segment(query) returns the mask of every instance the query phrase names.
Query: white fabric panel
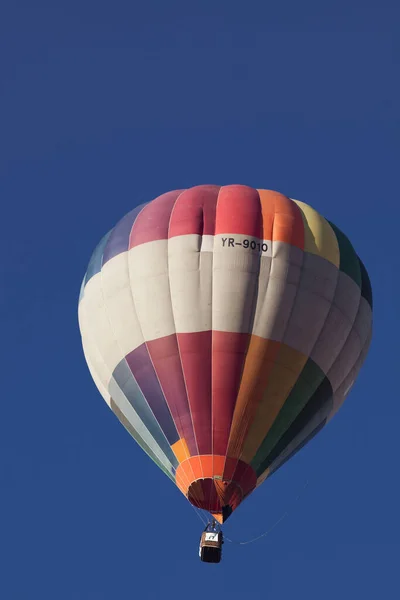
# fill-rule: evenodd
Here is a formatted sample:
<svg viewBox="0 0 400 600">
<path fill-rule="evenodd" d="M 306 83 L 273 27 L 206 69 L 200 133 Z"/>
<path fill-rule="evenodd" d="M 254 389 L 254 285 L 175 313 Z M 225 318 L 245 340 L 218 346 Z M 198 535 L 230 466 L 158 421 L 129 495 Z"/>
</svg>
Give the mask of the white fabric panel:
<svg viewBox="0 0 400 600">
<path fill-rule="evenodd" d="M 132 351 L 144 343 L 142 331 L 137 317 L 130 283 L 128 261 L 128 252 L 123 252 L 110 260 L 102 267 L 102 285 L 104 296 L 106 312 L 112 327 L 114 338 L 118 341 L 121 357 L 125 357 Z"/>
<path fill-rule="evenodd" d="M 172 473 L 173 467 L 168 458 L 160 448 L 158 444 L 139 418 L 136 412 L 112 377 L 112 373 L 116 365 L 107 363 L 104 359 L 101 349 L 105 347 L 116 345 L 111 328 L 106 316 L 106 310 L 103 301 L 103 291 L 101 287 L 101 278 L 99 273 L 91 279 L 86 288 L 84 297 L 81 301 L 78 308 L 80 325 L 85 356 L 93 379 L 103 397 L 110 407 L 110 400 L 111 394 L 115 403 L 137 434 L 139 438 L 146 444 L 168 470 Z M 98 339 L 99 331 L 102 331 L 101 348 L 99 347 Z M 97 285 L 90 285 L 93 279 L 97 279 Z M 91 308 L 96 307 L 95 314 L 90 312 Z M 108 330 L 104 329 L 108 321 Z M 96 327 L 100 324 L 100 329 Z"/>
<path fill-rule="evenodd" d="M 357 314 L 361 297 L 361 290 L 354 280 L 345 273 L 343 272 L 339 272 L 339 278 L 335 292 L 334 303 L 348 320 L 354 324 Z"/>
<path fill-rule="evenodd" d="M 324 373 L 328 372 L 343 347 L 350 332 L 354 324 L 360 301 L 361 291 L 358 285 L 345 273 L 339 272 L 338 277 L 338 281 L 333 302 L 321 332 L 311 354 L 311 359 L 321 368 Z"/>
<path fill-rule="evenodd" d="M 372 319 L 372 311 L 370 306 L 365 299 L 361 296 L 358 312 L 353 326 L 342 349 L 331 368 L 327 374 L 329 380 L 335 392 L 342 383 L 355 363 L 363 348 L 371 329 Z"/>
<path fill-rule="evenodd" d="M 80 303 L 84 311 L 86 324 L 91 335 L 92 339 L 109 370 L 110 375 L 118 364 L 124 357 L 121 350 L 116 341 L 105 307 L 105 303 L 102 286 L 102 280 L 101 271 L 90 279 L 86 286 L 84 296 Z"/>
<path fill-rule="evenodd" d="M 283 342 L 289 346 L 307 356 L 311 353 L 324 324 L 333 300 L 339 270 L 333 265 L 319 256 L 304 252 L 304 258 L 301 273 L 300 281 L 293 308 Z"/>
<path fill-rule="evenodd" d="M 293 247 L 283 242 L 273 242 L 272 246 L 273 258 L 262 257 L 260 275 L 258 285 L 258 293 L 257 306 L 253 330 L 253 334 L 263 338 L 278 341 L 282 341 L 292 309 L 300 279 L 301 267 L 304 252 L 298 248 Z"/>
<path fill-rule="evenodd" d="M 109 407 L 111 404 L 111 398 L 106 386 L 103 382 L 104 377 L 108 377 L 108 371 L 105 366 L 98 354 L 97 350 L 94 346 L 86 348 L 86 344 L 87 340 L 85 339 L 83 346 L 83 350 L 84 354 L 88 367 L 89 371 L 94 382 L 101 395 L 108 405 Z M 97 353 L 96 363 L 92 362 Z"/>
<path fill-rule="evenodd" d="M 272 243 L 268 240 L 262 240 L 256 237 L 236 233 L 234 234 L 225 233 L 223 234 L 218 234 L 214 236 L 214 253 L 220 254 L 223 250 L 225 254 L 235 250 L 242 251 L 244 257 L 251 253 L 255 256 L 261 256 L 272 257 Z"/>
<path fill-rule="evenodd" d="M 200 247 L 201 252 L 213 252 L 214 246 L 214 236 L 212 235 L 203 235 L 201 238 L 201 249 Z"/>
<path fill-rule="evenodd" d="M 85 357 L 89 367 L 90 372 L 94 381 L 105 401 L 110 405 L 110 397 L 108 393 L 108 385 L 111 376 L 108 367 L 104 362 L 94 341 L 91 335 L 86 317 L 85 304 L 84 298 L 82 299 L 78 308 L 78 313 L 80 329 L 82 338 L 82 344 Z"/>
<path fill-rule="evenodd" d="M 213 259 L 212 317 L 213 329 L 218 331 L 247 333 L 252 331 L 254 314 L 256 306 L 258 281 L 260 267 L 261 253 L 257 250 L 246 249 L 241 246 L 231 247 L 224 246 L 224 239 L 228 240 L 230 236 L 241 244 L 244 239 L 255 240 L 249 236 L 231 235 L 225 234 L 215 236 Z"/>
<path fill-rule="evenodd" d="M 131 249 L 128 254 L 130 281 L 137 316 L 141 326 L 144 340 L 148 341 L 161 338 L 175 333 L 175 327 L 172 309 L 169 280 L 168 265 L 168 240 L 157 240 L 142 244 Z"/>
<path fill-rule="evenodd" d="M 368 352 L 372 337 L 372 329 L 371 329 L 365 342 L 361 352 L 356 362 L 353 367 L 335 392 L 333 400 L 333 407 L 331 413 L 329 414 L 328 421 L 330 421 L 340 408 L 350 392 L 357 378 L 359 372 L 364 362 Z"/>
<path fill-rule="evenodd" d="M 168 458 L 162 451 L 148 430 L 145 426 L 124 394 L 114 380 L 112 382 L 112 396 L 115 403 L 142 441 L 151 449 L 154 454 L 167 469 L 172 474 L 174 474 L 174 469 Z"/>
<path fill-rule="evenodd" d="M 179 334 L 212 330 L 212 253 L 204 250 L 205 246 L 211 246 L 203 243 L 200 235 L 190 234 L 192 235 L 179 236 L 171 238 L 168 245 L 169 269 L 169 276 L 171 295 L 171 299 L 176 330 Z M 206 236 L 210 239 L 214 236 Z"/>
</svg>

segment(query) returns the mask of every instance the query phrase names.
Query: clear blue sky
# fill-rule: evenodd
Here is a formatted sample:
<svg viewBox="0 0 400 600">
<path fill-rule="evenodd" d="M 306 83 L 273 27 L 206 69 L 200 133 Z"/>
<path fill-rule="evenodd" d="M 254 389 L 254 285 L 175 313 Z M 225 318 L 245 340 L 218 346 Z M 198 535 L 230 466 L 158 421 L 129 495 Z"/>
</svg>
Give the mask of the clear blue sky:
<svg viewBox="0 0 400 600">
<path fill-rule="evenodd" d="M 400 412 L 398 379 L 399 335 L 399 232 L 400 85 L 399 4 L 395 0 L 267 1 L 95 0 L 3 1 L 0 10 L 0 194 L 2 222 L 1 248 L 2 416 L 0 423 L 0 597 L 5 600 L 203 599 L 206 593 L 220 599 L 398 599 L 400 540 L 398 461 Z M 239 183 L 275 189 L 309 203 L 346 232 L 369 270 L 374 292 L 374 336 L 370 354 L 344 407 L 322 434 L 246 501 L 226 525 L 227 536 L 243 541 L 270 528 L 289 507 L 290 515 L 262 541 L 245 547 L 225 544 L 223 562 L 218 566 L 200 564 L 197 554 L 201 524 L 192 508 L 121 427 L 92 384 L 82 353 L 77 320 L 78 290 L 91 253 L 101 236 L 134 206 L 165 191 L 203 183 Z M 293 508 L 294 500 L 307 478 L 311 482 Z"/>
</svg>

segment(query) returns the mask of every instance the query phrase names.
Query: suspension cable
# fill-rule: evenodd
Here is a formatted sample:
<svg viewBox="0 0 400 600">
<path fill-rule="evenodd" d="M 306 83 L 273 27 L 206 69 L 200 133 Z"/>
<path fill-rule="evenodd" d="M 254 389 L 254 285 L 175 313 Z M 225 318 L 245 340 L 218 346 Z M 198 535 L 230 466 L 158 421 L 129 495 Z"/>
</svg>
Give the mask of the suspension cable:
<svg viewBox="0 0 400 600">
<path fill-rule="evenodd" d="M 202 522 L 204 526 L 205 525 L 206 526 L 209 520 L 203 513 L 204 509 L 200 509 L 197 507 L 196 507 L 189 501 L 190 506 L 191 506 L 198 517 Z"/>
<path fill-rule="evenodd" d="M 239 545 L 245 545 L 250 544 L 262 538 L 267 536 L 274 529 L 289 515 L 289 510 L 288 508 L 279 519 L 275 522 L 273 526 L 266 531 L 260 535 L 256 537 L 246 541 L 234 541 L 224 535 L 224 539 L 231 543 Z M 298 501 L 302 495 L 308 485 L 310 481 L 306 480 L 305 484 L 304 484 L 293 503 L 292 508 Z"/>
</svg>

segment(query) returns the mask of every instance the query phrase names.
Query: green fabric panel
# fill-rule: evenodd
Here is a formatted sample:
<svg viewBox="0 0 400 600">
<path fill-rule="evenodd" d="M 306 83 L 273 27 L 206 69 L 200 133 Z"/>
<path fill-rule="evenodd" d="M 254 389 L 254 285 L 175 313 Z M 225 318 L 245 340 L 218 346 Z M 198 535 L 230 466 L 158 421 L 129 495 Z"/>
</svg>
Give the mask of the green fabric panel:
<svg viewBox="0 0 400 600">
<path fill-rule="evenodd" d="M 286 432 L 306 405 L 326 377 L 322 370 L 309 358 L 286 401 L 282 407 L 270 430 L 264 439 L 254 458 L 251 462 L 251 465 L 257 473 L 260 468 L 280 439 Z"/>
<path fill-rule="evenodd" d="M 358 257 L 362 278 L 362 284 L 361 291 L 362 295 L 370 305 L 372 310 L 373 304 L 373 299 L 372 288 L 369 276 L 364 264 L 359 257 Z"/>
<path fill-rule="evenodd" d="M 325 377 L 305 406 L 298 415 L 260 466 L 257 472 L 257 478 L 275 461 L 286 451 L 289 450 L 291 456 L 304 445 L 304 440 L 309 438 L 310 432 L 310 427 L 314 429 L 319 426 L 321 422 L 326 420 L 332 409 L 333 405 L 333 392 L 331 384 L 327 377 Z"/>
<path fill-rule="evenodd" d="M 275 473 L 289 461 L 317 435 L 324 427 L 326 425 L 327 419 L 324 419 L 301 443 L 301 444 L 294 449 L 285 459 L 279 466 L 271 470 L 269 476 L 270 477 Z"/>
<path fill-rule="evenodd" d="M 114 413 L 117 417 L 121 423 L 138 444 L 154 462 L 165 474 L 170 479 L 175 483 L 175 478 L 165 467 L 154 454 L 145 442 L 138 436 L 136 431 L 126 419 L 123 414 L 115 403 L 111 397 L 111 408 Z"/>
<path fill-rule="evenodd" d="M 340 262 L 339 269 L 350 277 L 361 289 L 362 283 L 362 277 L 358 257 L 349 239 L 341 232 L 339 228 L 329 221 L 330 225 L 334 231 L 338 241 L 340 256 Z"/>
</svg>

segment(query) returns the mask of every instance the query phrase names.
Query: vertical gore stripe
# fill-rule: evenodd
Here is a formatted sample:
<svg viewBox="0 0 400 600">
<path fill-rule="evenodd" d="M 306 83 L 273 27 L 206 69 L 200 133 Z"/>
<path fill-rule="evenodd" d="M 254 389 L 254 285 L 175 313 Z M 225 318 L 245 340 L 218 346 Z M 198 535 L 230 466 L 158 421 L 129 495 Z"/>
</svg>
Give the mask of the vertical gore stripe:
<svg viewBox="0 0 400 600">
<path fill-rule="evenodd" d="M 230 429 L 238 393 L 248 345 L 250 338 L 245 320 L 243 315 L 242 320 L 242 332 L 233 333 L 218 331 L 213 331 L 212 349 L 212 443 L 213 453 L 224 455 L 227 449 Z M 262 238 L 262 218 L 260 198 L 257 191 L 245 186 L 226 186 L 219 191 L 216 220 L 216 234 L 227 233 L 236 233 Z M 231 297 L 232 306 L 227 308 L 232 314 L 232 322 L 238 321 L 236 315 L 242 310 L 251 319 L 251 312 L 255 313 L 256 304 L 250 293 L 246 297 Z M 213 277 L 213 325 L 216 317 L 215 312 L 216 305 L 221 311 L 223 306 L 223 294 L 227 292 L 221 286 L 221 271 L 214 268 Z M 250 278 L 252 274 L 248 269 L 252 269 L 252 263 L 248 263 L 246 257 L 241 268 L 238 253 L 232 268 L 240 269 L 232 272 L 232 276 Z"/>
<path fill-rule="evenodd" d="M 231 457 L 240 457 L 244 443 L 251 425 L 254 420 L 259 405 L 262 400 L 270 375 L 279 352 L 280 342 L 263 339 L 253 335 L 251 338 L 247 352 L 244 370 L 236 403 L 234 415 L 230 435 L 227 455 Z"/>
<path fill-rule="evenodd" d="M 141 211 L 148 203 L 146 203 L 136 207 L 136 208 L 131 211 L 122 219 L 119 222 L 112 231 L 104 250 L 103 265 L 111 259 L 129 249 L 129 240 L 132 227 L 137 217 Z"/>
<path fill-rule="evenodd" d="M 296 204 L 284 195 L 270 190 L 258 190 L 262 209 L 262 216 L 263 230 L 262 237 L 264 240 L 281 241 L 290 244 L 304 250 L 304 230 L 303 219 L 300 210 Z"/>
<path fill-rule="evenodd" d="M 281 409 L 271 428 L 251 462 L 254 469 L 258 472 L 262 464 L 267 458 L 269 454 L 280 439 L 289 428 L 306 405 L 321 384 L 325 376 L 319 367 L 309 358 L 287 399 Z"/>
<path fill-rule="evenodd" d="M 235 233 L 262 238 L 262 220 L 260 199 L 257 191 L 249 187 L 236 185 L 232 185 L 221 188 L 218 199 L 215 234 L 231 233 Z"/>
<path fill-rule="evenodd" d="M 212 441 L 213 454 L 225 455 L 227 448 L 232 419 L 239 388 L 249 338 L 249 334 L 231 333 L 214 331 L 212 342 Z"/>
<path fill-rule="evenodd" d="M 142 423 L 147 429 L 163 452 L 168 458 L 172 465 L 177 467 L 178 463 L 171 449 L 171 445 L 163 432 L 150 407 L 138 385 L 128 364 L 124 358 L 115 369 L 109 385 L 110 396 L 114 397 L 113 383 L 114 381 L 127 399 L 137 414 Z"/>
<path fill-rule="evenodd" d="M 252 422 L 242 446 L 241 458 L 246 462 L 250 463 L 270 430 L 281 409 L 296 383 L 307 361 L 307 357 L 282 343 L 275 358 L 273 356 L 265 359 L 271 361 L 270 372 L 266 387 L 259 402 Z"/>
<path fill-rule="evenodd" d="M 325 377 L 319 386 L 305 406 L 282 436 L 266 458 L 264 459 L 257 472 L 257 477 L 261 474 L 277 460 L 295 440 L 296 443 L 290 454 L 298 448 L 309 435 L 309 425 L 312 420 L 317 419 L 317 427 L 322 422 L 326 420 L 333 406 L 333 392 L 329 380 Z"/>
<path fill-rule="evenodd" d="M 293 200 L 299 208 L 302 214 L 304 226 L 305 236 L 304 251 L 315 254 L 324 258 L 339 268 L 340 257 L 339 256 L 339 248 L 336 236 L 329 224 L 320 214 L 308 205 L 302 202 Z"/>
<path fill-rule="evenodd" d="M 168 230 L 171 213 L 176 200 L 182 191 L 179 190 L 166 193 L 160 196 L 145 206 L 136 219 L 130 235 L 129 245 L 129 249 L 134 247 L 151 241 L 168 239 Z"/>
<path fill-rule="evenodd" d="M 180 437 L 184 439 L 191 455 L 198 455 L 186 391 L 176 334 L 175 334 L 156 340 L 147 341 L 147 347 L 159 381 L 173 418 Z"/>
<path fill-rule="evenodd" d="M 102 239 L 98 245 L 93 253 L 89 263 L 85 278 L 85 286 L 91 278 L 95 275 L 101 271 L 103 259 L 103 253 L 108 240 L 111 234 L 111 229 Z"/>
<path fill-rule="evenodd" d="M 340 254 L 340 260 L 339 269 L 346 274 L 361 288 L 361 271 L 357 255 L 352 245 L 347 237 L 332 223 L 328 221 L 336 236 L 338 242 Z"/>
<path fill-rule="evenodd" d="M 146 345 L 142 344 L 141 346 L 131 352 L 126 358 L 126 360 L 138 385 L 147 401 L 157 421 L 171 446 L 178 441 L 179 436 L 161 388 L 150 357 Z"/>
<path fill-rule="evenodd" d="M 200 235 L 214 235 L 215 229 L 216 210 L 218 195 L 220 188 L 217 186 L 199 186 L 183 191 L 176 200 L 171 216 L 168 235 L 169 238 L 181 235 L 195 234 Z"/>
<path fill-rule="evenodd" d="M 211 380 L 212 364 L 211 360 L 212 352 L 212 332 L 209 331 L 194 333 L 184 333 L 178 334 L 178 341 L 188 397 L 189 401 L 192 421 L 199 454 L 204 455 L 212 453 L 211 425 L 211 405 L 212 389 Z"/>
<path fill-rule="evenodd" d="M 180 356 L 197 450 L 198 454 L 211 454 L 212 449 L 211 426 L 211 408 L 212 334 L 210 330 L 190 333 L 179 333 L 177 337 Z M 182 192 L 176 201 L 171 216 L 169 226 L 169 239 L 184 235 L 213 236 L 215 232 L 216 210 L 219 190 L 219 186 L 199 186 Z M 192 269 L 187 262 L 175 263 L 178 269 L 170 279 L 171 288 L 176 294 L 178 285 L 180 297 L 185 296 L 189 303 L 193 297 L 193 291 L 197 292 L 199 321 L 195 320 L 200 325 L 202 319 L 211 325 L 212 287 L 209 283 L 211 265 L 200 253 L 201 243 L 198 244 L 197 265 L 196 274 L 186 273 L 186 269 Z M 172 301 L 174 311 L 188 311 L 182 305 Z M 175 313 L 175 323 L 178 317 Z M 203 282 L 206 274 L 207 281 Z"/>
<path fill-rule="evenodd" d="M 151 450 L 147 445 L 137 433 L 112 399 L 111 400 L 111 408 L 114 413 L 117 417 L 121 423 L 130 434 L 146 453 L 165 474 L 175 483 L 175 477 L 165 467 L 154 454 Z"/>
</svg>

